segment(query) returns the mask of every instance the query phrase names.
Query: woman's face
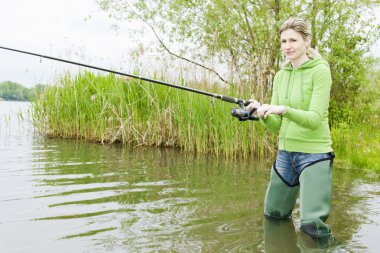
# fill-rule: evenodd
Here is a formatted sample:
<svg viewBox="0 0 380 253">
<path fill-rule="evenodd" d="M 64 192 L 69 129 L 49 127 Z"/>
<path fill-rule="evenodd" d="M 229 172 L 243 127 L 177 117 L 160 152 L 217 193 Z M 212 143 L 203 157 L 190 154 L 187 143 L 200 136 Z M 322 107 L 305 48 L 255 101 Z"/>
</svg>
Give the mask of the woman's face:
<svg viewBox="0 0 380 253">
<path fill-rule="evenodd" d="M 292 29 L 288 29 L 288 30 L 283 31 L 280 36 L 281 42 L 281 49 L 288 59 L 292 61 L 296 61 L 299 59 L 301 59 L 306 56 L 307 47 L 309 46 L 310 42 L 304 40 L 300 33 L 297 32 Z"/>
</svg>

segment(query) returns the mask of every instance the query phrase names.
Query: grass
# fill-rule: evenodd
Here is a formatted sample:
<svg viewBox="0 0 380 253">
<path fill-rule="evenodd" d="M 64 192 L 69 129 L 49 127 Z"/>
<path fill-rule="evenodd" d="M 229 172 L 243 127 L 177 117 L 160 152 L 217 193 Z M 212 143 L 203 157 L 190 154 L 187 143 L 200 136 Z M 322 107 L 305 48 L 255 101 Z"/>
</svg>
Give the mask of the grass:
<svg viewBox="0 0 380 253">
<path fill-rule="evenodd" d="M 275 136 L 267 134 L 267 130 L 259 122 L 240 122 L 230 115 L 231 109 L 236 106 L 217 100 L 215 104 L 211 103 L 210 97 L 133 79 L 124 80 L 114 75 L 96 75 L 89 72 L 85 72 L 73 77 L 67 74 L 61 77 L 59 85 L 49 87 L 37 99 L 33 104 L 33 117 L 36 127 L 46 136 L 54 138 L 70 138 L 83 139 L 105 143 L 112 143 L 119 142 L 134 146 L 176 147 L 191 153 L 230 157 L 246 157 L 253 155 L 260 157 L 264 157 L 272 153 Z M 196 88 L 226 95 L 228 91 L 222 91 L 210 86 L 200 84 Z M 236 94 L 227 94 L 232 96 Z"/>
<path fill-rule="evenodd" d="M 275 154 L 276 136 L 269 133 L 260 122 L 240 122 L 229 114 L 235 105 L 216 100 L 213 105 L 209 97 L 159 85 L 140 81 L 133 79 L 124 80 L 114 75 L 98 75 L 88 72 L 84 72 L 76 76 L 62 75 L 58 85 L 48 87 L 33 103 L 33 118 L 35 126 L 45 135 L 52 138 L 69 138 L 82 139 L 109 144 L 117 142 L 132 146 L 150 146 L 179 148 L 187 153 L 202 154 L 232 158 L 240 157 L 245 158 L 253 156 L 260 160 L 265 159 Z M 336 165 L 343 167 L 363 168 L 374 171 L 380 172 L 380 130 L 379 118 L 380 104 L 376 102 L 356 104 L 361 111 L 352 110 L 349 114 L 342 116 L 342 120 L 330 128 L 333 141 L 333 147 L 337 156 Z M 211 92 L 238 97 L 248 98 L 248 95 L 236 95 L 227 90 L 222 90 L 212 86 L 199 83 L 195 88 Z"/>
<path fill-rule="evenodd" d="M 357 122 L 351 125 L 345 123 L 341 123 L 331 129 L 332 137 L 334 142 L 333 146 L 337 157 L 338 166 L 343 167 L 351 167 L 360 169 L 364 169 L 380 173 L 380 127 L 378 114 L 374 114 L 369 118 L 365 119 L 361 122 Z"/>
<path fill-rule="evenodd" d="M 356 101 L 347 115 L 337 124 L 331 128 L 331 132 L 334 144 L 333 147 L 338 157 L 337 161 L 339 166 L 344 167 L 352 167 L 360 169 L 363 169 L 380 173 L 380 110 L 380 93 L 378 87 L 375 86 L 379 84 L 378 82 L 374 82 L 373 87 L 361 96 L 357 95 Z"/>
</svg>

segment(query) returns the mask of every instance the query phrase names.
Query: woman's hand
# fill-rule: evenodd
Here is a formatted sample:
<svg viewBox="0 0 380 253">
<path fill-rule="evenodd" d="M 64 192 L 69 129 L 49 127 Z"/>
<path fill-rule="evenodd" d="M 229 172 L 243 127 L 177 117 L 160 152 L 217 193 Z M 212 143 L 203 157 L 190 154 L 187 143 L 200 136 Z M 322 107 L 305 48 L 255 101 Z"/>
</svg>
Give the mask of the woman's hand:
<svg viewBox="0 0 380 253">
<path fill-rule="evenodd" d="M 265 120 L 269 114 L 275 114 L 282 115 L 286 113 L 287 112 L 287 108 L 284 106 L 279 105 L 281 106 L 267 104 L 263 104 L 257 109 L 257 113 L 258 117 L 263 117 Z"/>
<path fill-rule="evenodd" d="M 249 111 L 251 111 L 255 108 L 256 109 L 260 107 L 261 105 L 259 102 L 253 99 L 251 99 L 249 100 L 250 104 L 245 108 Z"/>
</svg>

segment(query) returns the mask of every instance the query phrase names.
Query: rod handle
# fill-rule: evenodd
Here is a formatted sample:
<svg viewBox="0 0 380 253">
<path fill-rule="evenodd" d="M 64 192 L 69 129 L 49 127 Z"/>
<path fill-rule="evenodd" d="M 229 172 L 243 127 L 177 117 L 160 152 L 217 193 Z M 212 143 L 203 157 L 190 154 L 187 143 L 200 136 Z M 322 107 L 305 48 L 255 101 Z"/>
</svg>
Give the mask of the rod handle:
<svg viewBox="0 0 380 253">
<path fill-rule="evenodd" d="M 229 96 L 222 95 L 218 95 L 220 96 L 219 98 L 223 101 L 231 103 L 239 104 L 239 105 L 243 104 L 245 106 L 249 105 L 251 103 L 247 100 L 244 100 Z"/>
</svg>

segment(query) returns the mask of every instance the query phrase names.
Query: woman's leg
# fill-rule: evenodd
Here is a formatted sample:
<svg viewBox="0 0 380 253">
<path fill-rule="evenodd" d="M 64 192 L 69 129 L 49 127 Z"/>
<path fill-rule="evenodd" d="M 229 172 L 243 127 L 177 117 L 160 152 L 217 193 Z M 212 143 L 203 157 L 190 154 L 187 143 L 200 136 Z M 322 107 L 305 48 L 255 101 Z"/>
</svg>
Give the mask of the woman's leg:
<svg viewBox="0 0 380 253">
<path fill-rule="evenodd" d="M 297 199 L 299 189 L 298 180 L 298 175 L 296 174 L 292 164 L 293 153 L 280 150 L 276 158 L 276 161 L 273 166 L 271 172 L 271 176 L 270 180 L 269 185 L 266 192 L 264 204 L 264 212 L 265 216 L 272 218 L 283 219 L 290 218 Z"/>
<path fill-rule="evenodd" d="M 265 216 L 272 218 L 283 219 L 290 218 L 297 199 L 299 189 L 299 185 L 291 186 L 287 184 L 281 179 L 273 167 L 271 173 L 271 178 L 266 193 L 264 203 L 264 212 Z"/>
<path fill-rule="evenodd" d="M 327 219 L 330 212 L 330 208 L 332 184 L 332 160 L 327 160 L 317 161 L 309 165 L 303 169 L 299 179 L 300 183 L 300 202 L 301 230 L 313 237 L 323 237 L 331 235 L 331 231 L 328 225 L 324 223 Z"/>
</svg>

